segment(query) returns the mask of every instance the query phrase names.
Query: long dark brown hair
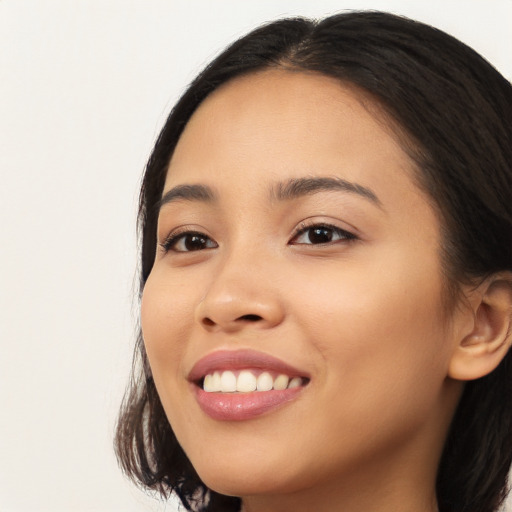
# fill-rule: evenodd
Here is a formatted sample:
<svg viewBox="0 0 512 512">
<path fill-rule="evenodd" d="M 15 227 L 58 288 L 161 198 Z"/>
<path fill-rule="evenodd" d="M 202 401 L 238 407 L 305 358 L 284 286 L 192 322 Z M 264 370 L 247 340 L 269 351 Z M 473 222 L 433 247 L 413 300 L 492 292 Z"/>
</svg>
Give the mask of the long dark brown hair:
<svg viewBox="0 0 512 512">
<path fill-rule="evenodd" d="M 391 126 L 418 168 L 418 182 L 432 199 L 442 220 L 443 230 L 442 256 L 447 288 L 454 294 L 461 282 L 473 281 L 499 271 L 512 271 L 512 86 L 489 63 L 467 46 L 443 32 L 421 23 L 387 13 L 366 11 L 344 13 L 318 21 L 297 18 L 280 20 L 258 28 L 230 46 L 196 78 L 171 112 L 158 138 L 146 168 L 140 197 L 139 226 L 141 241 L 141 292 L 152 268 L 156 247 L 157 205 L 161 196 L 169 162 L 183 129 L 200 103 L 220 85 L 236 77 L 269 68 L 281 68 L 320 73 L 353 85 L 371 95 L 388 117 Z M 498 368 L 488 376 L 468 383 L 458 406 L 443 452 L 437 479 L 437 497 L 441 512 L 491 512 L 497 510 L 506 495 L 508 473 L 512 457 L 512 355 L 508 354 Z M 156 391 L 141 335 L 138 336 L 132 380 L 124 400 L 118 422 L 115 443 L 117 456 L 124 471 L 143 487 L 157 490 L 165 496 L 175 491 L 188 511 L 238 511 L 240 499 L 218 495 L 203 484 L 174 436 Z"/>
</svg>

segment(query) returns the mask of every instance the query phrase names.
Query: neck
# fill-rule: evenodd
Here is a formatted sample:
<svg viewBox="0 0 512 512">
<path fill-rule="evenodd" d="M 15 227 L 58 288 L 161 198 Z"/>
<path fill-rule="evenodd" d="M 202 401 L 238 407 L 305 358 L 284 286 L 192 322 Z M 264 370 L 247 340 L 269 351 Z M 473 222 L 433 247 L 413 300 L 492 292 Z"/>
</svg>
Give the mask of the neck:
<svg viewBox="0 0 512 512">
<path fill-rule="evenodd" d="M 309 512 L 313 510 L 317 512 L 360 512 L 364 510 L 375 512 L 438 512 L 434 483 L 416 485 L 408 478 L 393 479 L 390 475 L 382 478 L 378 486 L 372 478 L 358 478 L 350 477 L 343 481 L 334 481 L 329 485 L 324 485 L 320 490 L 316 485 L 308 489 L 279 495 L 249 496 L 242 499 L 242 512 Z"/>
<path fill-rule="evenodd" d="M 439 512 L 434 492 L 423 495 L 405 494 L 403 489 L 393 491 L 389 494 L 371 488 L 360 490 L 361 494 L 352 492 L 340 493 L 339 488 L 336 492 L 326 493 L 321 495 L 316 492 L 308 496 L 305 492 L 278 496 L 255 496 L 243 498 L 241 512 L 309 512 L 313 510 L 317 512 L 361 512 L 361 510 L 370 510 L 374 512 Z"/>
</svg>

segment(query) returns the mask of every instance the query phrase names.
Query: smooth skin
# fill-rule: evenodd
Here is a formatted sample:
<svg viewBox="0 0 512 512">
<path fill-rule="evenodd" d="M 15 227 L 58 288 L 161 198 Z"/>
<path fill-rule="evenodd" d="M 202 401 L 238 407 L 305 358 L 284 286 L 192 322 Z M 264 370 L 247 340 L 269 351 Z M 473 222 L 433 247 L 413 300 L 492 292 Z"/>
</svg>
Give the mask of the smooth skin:
<svg viewBox="0 0 512 512">
<path fill-rule="evenodd" d="M 374 104 L 362 93 L 325 76 L 273 69 L 237 79 L 219 88 L 202 103 L 187 125 L 170 162 L 164 194 L 181 185 L 208 186 L 209 196 L 175 197 L 163 205 L 159 215 L 157 256 L 143 293 L 141 318 L 144 340 L 157 389 L 174 432 L 203 481 L 217 492 L 242 497 L 245 512 L 359 511 L 436 512 L 435 475 L 447 430 L 463 387 L 462 381 L 487 374 L 498 364 L 509 346 L 510 294 L 494 276 L 471 291 L 463 289 L 463 302 L 448 308 L 440 259 L 440 222 L 431 202 L 415 183 L 413 165 Z M 234 422 L 213 420 L 199 408 L 187 376 L 198 359 L 217 350 L 253 349 L 276 357 L 310 374 L 310 381 L 295 400 L 258 418 Z M 301 180 L 300 192 L 291 193 L 290 180 Z"/>
</svg>

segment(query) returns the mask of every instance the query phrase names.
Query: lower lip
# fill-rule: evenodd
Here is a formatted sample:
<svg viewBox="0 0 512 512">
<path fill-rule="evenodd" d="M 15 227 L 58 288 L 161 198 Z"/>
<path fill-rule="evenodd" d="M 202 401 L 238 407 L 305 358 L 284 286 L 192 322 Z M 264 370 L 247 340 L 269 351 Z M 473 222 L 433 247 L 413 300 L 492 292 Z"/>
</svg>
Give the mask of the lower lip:
<svg viewBox="0 0 512 512">
<path fill-rule="evenodd" d="M 303 386 L 279 391 L 275 390 L 267 391 L 244 393 L 228 393 L 206 392 L 195 385 L 195 395 L 200 407 L 207 415 L 216 420 L 225 421 L 242 421 L 252 419 L 279 408 L 287 404 L 298 396 L 304 388 Z"/>
</svg>

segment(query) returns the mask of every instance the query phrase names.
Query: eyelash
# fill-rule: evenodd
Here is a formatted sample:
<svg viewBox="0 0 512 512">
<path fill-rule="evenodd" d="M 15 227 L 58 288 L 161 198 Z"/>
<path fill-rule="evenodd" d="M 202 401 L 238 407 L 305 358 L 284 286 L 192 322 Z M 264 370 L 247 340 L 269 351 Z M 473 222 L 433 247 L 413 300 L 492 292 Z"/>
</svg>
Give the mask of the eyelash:
<svg viewBox="0 0 512 512">
<path fill-rule="evenodd" d="M 327 223 L 313 223 L 309 225 L 302 223 L 299 228 L 295 231 L 289 243 L 292 245 L 319 245 L 324 246 L 329 244 L 343 241 L 348 242 L 359 239 L 356 235 L 338 227 Z M 185 228 L 170 235 L 160 244 L 165 253 L 172 251 L 180 253 L 194 252 L 218 247 L 217 243 L 208 236 L 203 233 L 198 231 L 188 230 Z M 295 242 L 299 237 L 314 229 L 327 231 L 331 232 L 331 236 L 338 236 L 339 240 L 328 240 L 324 242 L 312 243 L 308 244 Z M 181 240 L 186 245 L 186 237 L 199 237 L 204 245 L 213 244 L 212 246 L 200 247 L 196 249 L 177 250 L 176 247 Z M 311 238 L 308 239 L 312 242 Z"/>
<path fill-rule="evenodd" d="M 353 241 L 358 239 L 358 237 L 352 233 L 329 223 L 323 223 L 312 223 L 310 224 L 302 223 L 292 236 L 290 243 L 293 245 L 322 245 L 322 246 L 343 241 L 348 242 Z M 323 242 L 307 244 L 300 244 L 293 241 L 310 231 L 315 230 L 325 230 L 330 231 L 332 236 L 339 236 L 339 239 L 334 241 L 330 240 Z"/>
<path fill-rule="evenodd" d="M 198 251 L 217 247 L 217 244 L 209 237 L 203 233 L 198 231 L 190 230 L 184 228 L 176 232 L 172 233 L 160 244 L 165 253 L 172 251 L 179 253 L 194 252 Z M 208 247 L 200 248 L 193 250 L 177 250 L 176 247 L 182 239 L 184 244 L 186 237 L 193 237 L 193 235 L 206 241 L 206 243 L 213 241 L 214 247 Z"/>
</svg>

